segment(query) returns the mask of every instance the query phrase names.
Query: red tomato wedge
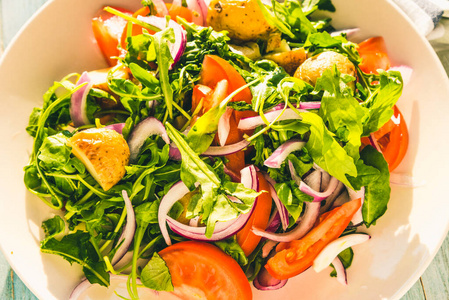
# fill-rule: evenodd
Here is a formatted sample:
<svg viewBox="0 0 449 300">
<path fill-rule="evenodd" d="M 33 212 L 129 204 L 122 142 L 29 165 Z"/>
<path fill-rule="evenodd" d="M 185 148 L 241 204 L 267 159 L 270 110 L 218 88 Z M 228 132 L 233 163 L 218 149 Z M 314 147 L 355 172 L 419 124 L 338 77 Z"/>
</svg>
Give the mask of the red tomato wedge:
<svg viewBox="0 0 449 300">
<path fill-rule="evenodd" d="M 237 70 L 227 61 L 215 55 L 205 55 L 203 62 L 203 67 L 201 73 L 200 84 L 208 86 L 213 89 L 217 84 L 220 81 L 224 79 L 228 81 L 228 95 L 246 84 L 246 82 Z M 227 139 L 226 144 L 230 144 L 242 141 L 244 132 L 238 129 L 237 128 L 239 121 L 245 114 L 234 111 L 230 119 L 230 131 Z M 241 169 L 245 168 L 245 157 L 244 152 L 241 151 L 236 153 L 226 156 L 228 160 L 227 167 L 236 174 L 239 174 Z M 251 104 L 252 96 L 250 88 L 246 88 L 234 97 L 232 101 L 244 101 Z"/>
<path fill-rule="evenodd" d="M 185 19 L 189 22 L 192 22 L 193 16 L 192 11 L 189 9 L 185 7 L 179 5 L 168 3 L 166 5 L 168 9 L 169 14 L 172 20 L 177 21 L 177 16 L 181 17 Z"/>
<path fill-rule="evenodd" d="M 383 155 L 389 166 L 390 172 L 394 170 L 400 163 L 403 159 L 408 149 L 409 137 L 407 126 L 403 117 L 397 106 L 393 106 L 394 113 L 391 119 L 382 127 L 378 131 L 373 134 L 380 148 Z"/>
<path fill-rule="evenodd" d="M 247 257 L 255 250 L 261 239 L 261 237 L 254 234 L 251 229 L 254 227 L 264 229 L 267 227 L 271 211 L 272 204 L 272 200 L 271 196 L 269 192 L 269 186 L 263 175 L 259 171 L 257 174 L 259 185 L 259 192 L 262 191 L 264 192 L 257 198 L 254 210 L 251 216 L 244 227 L 237 233 L 237 242 L 239 244 Z"/>
<path fill-rule="evenodd" d="M 241 300 L 252 299 L 252 293 L 250 285 L 244 273 L 236 261 L 215 246 L 203 242 L 188 241 L 175 244 L 166 248 L 158 253 L 165 261 L 169 269 L 175 289 L 175 294 L 183 299 L 196 299 L 192 292 L 209 300 Z"/>
<path fill-rule="evenodd" d="M 215 55 L 205 55 L 203 62 L 203 67 L 201 73 L 200 83 L 209 87 L 214 88 L 219 81 L 225 79 L 229 82 L 228 90 L 228 94 L 230 94 L 237 89 L 247 84 L 246 83 L 242 76 L 238 72 L 230 63 L 223 59 Z M 245 89 L 236 95 L 233 99 L 233 101 L 244 101 L 251 104 L 252 96 L 251 92 L 249 88 L 245 88 Z"/>
<path fill-rule="evenodd" d="M 363 61 L 358 65 L 362 71 L 366 73 L 373 73 L 377 74 L 377 70 L 380 69 L 386 70 L 390 68 L 390 61 L 388 56 L 387 51 L 386 45 L 383 37 L 374 37 L 366 40 L 360 43 L 358 49 L 357 49 Z"/>
<path fill-rule="evenodd" d="M 92 27 L 95 38 L 98 44 L 100 49 L 104 56 L 110 66 L 115 66 L 117 63 L 117 59 L 112 58 L 120 55 L 120 51 L 118 48 L 118 46 L 127 23 L 125 19 L 121 18 L 103 10 L 101 10 L 92 20 Z M 121 8 L 113 7 L 123 13 L 127 14 L 131 16 L 132 12 Z"/>
<path fill-rule="evenodd" d="M 348 225 L 354 214 L 361 207 L 361 199 L 356 199 L 346 203 L 341 206 L 334 209 L 315 227 L 305 236 L 302 239 L 293 241 L 289 243 L 280 243 L 276 249 L 278 251 L 274 257 L 270 258 L 265 266 L 268 272 L 274 277 L 281 280 L 290 278 L 301 273 L 312 266 L 314 260 L 326 245 L 338 238 L 343 232 Z"/>
</svg>

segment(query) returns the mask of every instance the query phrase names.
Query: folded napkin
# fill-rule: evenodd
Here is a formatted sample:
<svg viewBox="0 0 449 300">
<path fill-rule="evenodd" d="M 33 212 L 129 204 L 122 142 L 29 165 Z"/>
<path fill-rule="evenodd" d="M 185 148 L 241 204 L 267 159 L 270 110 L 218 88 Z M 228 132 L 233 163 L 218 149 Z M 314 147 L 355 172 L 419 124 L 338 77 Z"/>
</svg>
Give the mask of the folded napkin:
<svg viewBox="0 0 449 300">
<path fill-rule="evenodd" d="M 414 23 L 418 32 L 430 39 L 434 39 L 444 35 L 444 27 L 438 25 L 442 15 L 449 16 L 449 0 L 393 0 L 408 16 Z"/>
</svg>

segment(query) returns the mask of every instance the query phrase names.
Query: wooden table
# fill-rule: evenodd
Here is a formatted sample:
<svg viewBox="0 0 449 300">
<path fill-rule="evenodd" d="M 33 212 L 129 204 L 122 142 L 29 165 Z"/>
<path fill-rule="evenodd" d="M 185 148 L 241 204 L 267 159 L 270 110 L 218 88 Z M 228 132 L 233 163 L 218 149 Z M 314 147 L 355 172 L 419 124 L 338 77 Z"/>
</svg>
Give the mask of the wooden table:
<svg viewBox="0 0 449 300">
<path fill-rule="evenodd" d="M 449 235 L 444 242 L 440 250 L 431 264 L 422 276 L 401 300 L 419 300 L 423 299 L 432 300 L 449 300 Z M 31 17 L 34 12 L 44 4 L 48 0 L 0 0 L 0 51 L 6 47 L 23 24 Z M 0 299 L 19 299 L 23 300 L 28 299 L 37 299 L 27 288 L 11 268 L 0 252 Z M 449 74 L 449 41 L 446 46 L 435 45 L 435 48 Z M 444 25 L 449 33 L 449 20 L 443 20 Z"/>
</svg>

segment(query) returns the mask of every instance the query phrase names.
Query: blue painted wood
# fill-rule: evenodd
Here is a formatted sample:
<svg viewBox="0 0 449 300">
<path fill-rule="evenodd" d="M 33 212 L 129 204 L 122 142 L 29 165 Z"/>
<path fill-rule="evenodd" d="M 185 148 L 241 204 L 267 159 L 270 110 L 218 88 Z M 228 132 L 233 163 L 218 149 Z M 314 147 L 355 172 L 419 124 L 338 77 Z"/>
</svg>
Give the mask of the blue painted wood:
<svg viewBox="0 0 449 300">
<path fill-rule="evenodd" d="M 423 275 L 401 300 L 445 300 L 449 299 L 449 235 L 432 263 Z M 10 43 L 14 36 L 32 15 L 37 10 L 48 0 L 0 0 L 0 51 Z M 34 300 L 37 299 L 27 288 L 17 275 L 14 273 L 2 254 L 0 252 L 0 298 L 5 300 L 14 299 Z M 445 66 L 449 73 L 449 51 L 448 48 L 437 51 Z"/>
</svg>

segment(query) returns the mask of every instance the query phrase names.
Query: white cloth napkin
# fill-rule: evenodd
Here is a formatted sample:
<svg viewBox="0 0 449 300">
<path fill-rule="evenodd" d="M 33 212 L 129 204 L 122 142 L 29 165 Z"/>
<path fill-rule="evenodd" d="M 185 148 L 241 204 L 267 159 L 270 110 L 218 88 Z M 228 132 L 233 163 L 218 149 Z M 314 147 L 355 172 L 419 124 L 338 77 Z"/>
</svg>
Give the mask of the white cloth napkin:
<svg viewBox="0 0 449 300">
<path fill-rule="evenodd" d="M 443 26 L 439 25 L 439 21 L 443 15 L 449 17 L 449 0 L 393 0 L 409 17 L 415 25 L 419 33 L 431 40 L 443 36 L 445 31 Z"/>
</svg>

